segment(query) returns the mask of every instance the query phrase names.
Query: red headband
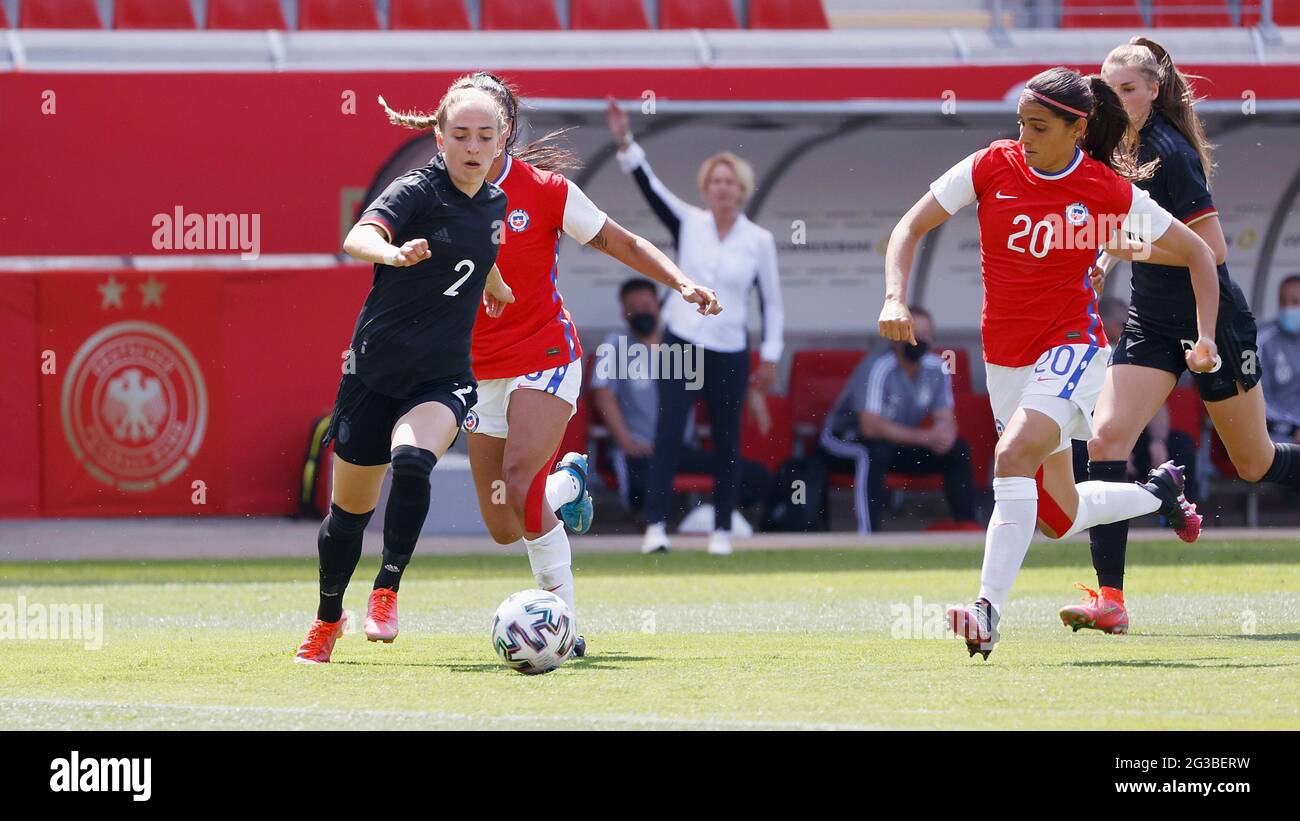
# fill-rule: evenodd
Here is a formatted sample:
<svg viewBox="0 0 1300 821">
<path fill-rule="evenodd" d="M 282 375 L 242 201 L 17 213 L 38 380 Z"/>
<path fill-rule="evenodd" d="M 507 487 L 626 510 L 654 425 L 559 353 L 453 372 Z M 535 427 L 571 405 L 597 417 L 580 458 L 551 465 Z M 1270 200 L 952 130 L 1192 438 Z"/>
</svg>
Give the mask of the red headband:
<svg viewBox="0 0 1300 821">
<path fill-rule="evenodd" d="M 1025 90 L 1036 98 L 1082 118 L 1087 119 L 1089 114 L 1080 110 L 1068 106 L 1036 91 L 1026 86 Z"/>
</svg>

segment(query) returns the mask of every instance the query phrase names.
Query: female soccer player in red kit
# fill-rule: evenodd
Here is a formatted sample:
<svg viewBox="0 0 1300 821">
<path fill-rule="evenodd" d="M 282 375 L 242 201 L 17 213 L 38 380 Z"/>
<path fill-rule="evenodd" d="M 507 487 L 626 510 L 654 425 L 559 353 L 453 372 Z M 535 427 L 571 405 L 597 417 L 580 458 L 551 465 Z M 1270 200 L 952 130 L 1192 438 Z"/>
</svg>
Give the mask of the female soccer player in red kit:
<svg viewBox="0 0 1300 821">
<path fill-rule="evenodd" d="M 1089 278 L 1098 252 L 1130 234 L 1181 261 L 1190 269 L 1199 338 L 1185 356 L 1189 370 L 1202 373 L 1216 366 L 1215 327 L 1219 294 L 1214 257 L 1203 241 L 1130 182 L 1144 173 L 1123 149 L 1130 121 L 1115 93 L 1102 80 L 1059 67 L 1035 75 L 1019 97 L 1019 141 L 1000 140 L 964 159 L 937 180 L 894 229 L 887 251 L 885 301 L 878 328 L 887 339 L 914 341 L 911 316 L 906 306 L 906 285 L 916 246 L 925 235 L 963 207 L 977 202 L 984 292 L 981 333 L 990 399 L 1000 435 L 995 453 L 994 508 L 987 532 L 979 598 L 972 606 L 950 608 L 947 619 L 955 633 L 966 640 L 969 653 L 988 657 L 998 639 L 998 622 L 1037 525 L 1048 538 L 1064 538 L 1090 527 L 1160 511 L 1187 542 L 1199 535 L 1200 518 L 1182 496 L 1182 469 L 1168 462 L 1154 469 L 1145 485 L 1095 481 L 1074 484 L 1070 440 L 1090 438 L 1092 410 L 1104 382 L 1108 349 Z"/>
<path fill-rule="evenodd" d="M 481 72 L 454 82 L 453 88 L 470 86 L 491 94 L 506 112 L 507 150 L 494 161 L 486 178 L 506 192 L 508 203 L 497 263 L 515 298 L 500 320 L 484 320 L 488 307 L 483 305 L 473 338 L 473 370 L 478 383 L 478 402 L 463 424 L 469 435 L 469 454 L 482 516 L 495 541 L 510 545 L 523 538 L 537 585 L 562 597 L 576 616 L 569 538 L 554 511 L 577 533 L 584 533 L 591 525 L 592 505 L 586 489 L 587 463 L 584 454 L 568 453 L 552 473 L 564 431 L 575 410 L 582 379 L 582 347 L 558 288 L 558 253 L 563 234 L 601 251 L 676 292 L 705 316 L 722 310 L 712 290 L 695 285 L 661 250 L 607 218 L 576 185 L 557 171 L 578 165 L 570 153 L 540 141 L 517 149 L 519 99 L 508 83 L 493 74 Z M 390 121 L 415 128 L 428 127 L 428 120 L 389 111 Z M 585 639 L 580 637 L 574 654 L 585 654 Z"/>
</svg>

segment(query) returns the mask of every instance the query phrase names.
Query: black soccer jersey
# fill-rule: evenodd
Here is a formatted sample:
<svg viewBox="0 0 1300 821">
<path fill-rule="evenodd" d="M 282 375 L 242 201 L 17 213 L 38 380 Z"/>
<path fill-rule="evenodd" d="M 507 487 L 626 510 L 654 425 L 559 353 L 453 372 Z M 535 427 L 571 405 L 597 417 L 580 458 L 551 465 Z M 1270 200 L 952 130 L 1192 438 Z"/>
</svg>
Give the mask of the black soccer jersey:
<svg viewBox="0 0 1300 821">
<path fill-rule="evenodd" d="M 1218 213 L 1211 196 L 1199 154 L 1189 142 L 1163 114 L 1154 110 L 1141 130 L 1140 163 L 1159 159 L 1159 164 L 1152 178 L 1134 183 L 1150 194 L 1153 200 L 1188 226 Z M 1195 339 L 1197 330 L 1195 297 L 1188 269 L 1134 261 L 1132 265 L 1132 290 L 1129 317 L 1145 331 L 1182 339 Z M 1219 317 L 1223 320 L 1248 307 L 1244 294 L 1230 277 L 1227 265 L 1218 265 L 1220 288 Z"/>
<path fill-rule="evenodd" d="M 472 199 L 455 187 L 440 153 L 427 165 L 399 177 L 363 212 L 360 222 L 378 225 L 395 247 L 416 238 L 427 239 L 431 256 L 417 265 L 398 268 L 376 263 L 373 283 L 358 320 L 351 343 L 358 377 L 372 390 L 393 397 L 406 398 L 431 385 L 470 372 L 471 333 L 488 274 L 497 257 L 499 233 L 506 209 L 506 195 L 496 186 L 486 181 Z"/>
</svg>

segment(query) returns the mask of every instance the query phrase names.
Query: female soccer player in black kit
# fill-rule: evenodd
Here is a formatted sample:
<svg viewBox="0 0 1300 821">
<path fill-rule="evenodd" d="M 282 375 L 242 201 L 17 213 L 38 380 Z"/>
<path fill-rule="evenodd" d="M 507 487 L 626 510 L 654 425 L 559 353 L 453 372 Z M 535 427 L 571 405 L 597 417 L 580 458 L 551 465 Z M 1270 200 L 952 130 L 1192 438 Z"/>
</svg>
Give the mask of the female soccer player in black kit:
<svg viewBox="0 0 1300 821">
<path fill-rule="evenodd" d="M 1226 243 L 1208 185 L 1213 166 L 1212 147 L 1193 108 L 1194 95 L 1186 79 L 1160 44 L 1140 36 L 1110 52 L 1102 66 L 1102 77 L 1116 91 L 1140 133 L 1139 163 L 1157 163 L 1151 179 L 1135 183 L 1203 239 L 1216 256 L 1221 289 L 1216 340 L 1221 363 L 1214 371 L 1193 374 L 1193 381 L 1240 477 L 1250 482 L 1269 481 L 1300 491 L 1300 445 L 1272 442 L 1267 428 L 1256 341 L 1256 323 L 1240 287 L 1231 279 L 1226 264 Z M 1195 304 L 1187 269 L 1154 248 L 1148 260 L 1132 262 L 1132 293 L 1128 320 L 1115 348 L 1094 416 L 1094 437 L 1088 442 L 1090 480 L 1123 481 L 1127 459 L 1144 427 L 1153 418 L 1185 369 L 1184 350 L 1197 343 Z M 1059 614 L 1066 626 L 1125 634 L 1129 626 L 1122 593 L 1128 521 L 1091 527 L 1091 551 L 1100 591 L 1077 585 L 1086 592 L 1086 603 L 1063 608 Z M 1097 287 L 1117 261 L 1103 254 L 1092 280 Z"/>
<path fill-rule="evenodd" d="M 335 442 L 331 509 L 318 534 L 320 607 L 294 661 L 310 664 L 329 662 L 335 642 L 344 633 L 343 595 L 361 554 L 363 533 L 377 503 L 383 478 L 391 462 L 393 476 L 385 516 L 382 566 L 372 589 L 365 627 L 369 640 L 392 641 L 397 635 L 396 592 L 424 522 L 430 502 L 429 472 L 453 442 L 477 396 L 470 365 L 471 334 L 480 300 L 486 299 L 495 317 L 512 297 L 494 266 L 507 202 L 502 190 L 485 181 L 490 166 L 504 148 L 505 116 L 492 96 L 473 87 L 449 90 L 436 111 L 438 155 L 428 164 L 396 179 L 365 211 L 343 244 L 348 255 L 374 264 L 374 282 L 358 319 L 327 439 Z"/>
</svg>

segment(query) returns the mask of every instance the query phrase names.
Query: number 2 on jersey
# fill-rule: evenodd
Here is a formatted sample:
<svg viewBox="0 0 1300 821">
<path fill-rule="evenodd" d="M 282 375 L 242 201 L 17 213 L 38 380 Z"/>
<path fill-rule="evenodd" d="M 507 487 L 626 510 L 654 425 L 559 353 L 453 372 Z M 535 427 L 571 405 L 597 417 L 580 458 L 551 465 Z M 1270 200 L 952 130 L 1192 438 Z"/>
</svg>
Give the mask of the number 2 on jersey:
<svg viewBox="0 0 1300 821">
<path fill-rule="evenodd" d="M 459 288 L 474 272 L 475 266 L 471 260 L 465 259 L 456 264 L 455 269 L 457 272 L 461 271 L 462 266 L 468 266 L 468 271 L 448 288 L 444 291 L 444 295 L 455 297 L 459 295 Z"/>
</svg>

